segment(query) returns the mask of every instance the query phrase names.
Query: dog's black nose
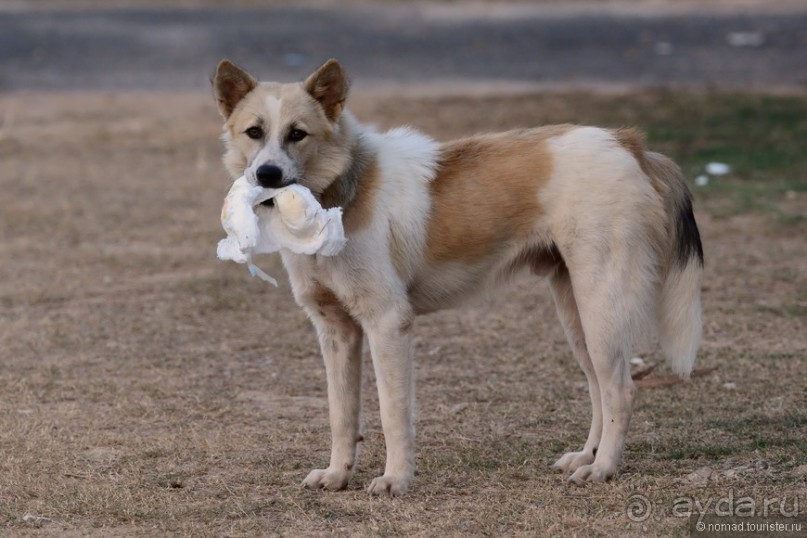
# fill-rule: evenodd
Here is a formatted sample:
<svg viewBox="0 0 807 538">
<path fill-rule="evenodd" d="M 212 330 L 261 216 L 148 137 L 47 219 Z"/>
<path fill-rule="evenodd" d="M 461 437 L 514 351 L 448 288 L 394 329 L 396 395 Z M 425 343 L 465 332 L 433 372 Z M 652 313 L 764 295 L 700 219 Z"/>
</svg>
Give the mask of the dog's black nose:
<svg viewBox="0 0 807 538">
<path fill-rule="evenodd" d="M 265 188 L 278 188 L 282 186 L 283 178 L 283 170 L 276 165 L 261 165 L 256 171 L 256 179 L 259 185 Z"/>
</svg>

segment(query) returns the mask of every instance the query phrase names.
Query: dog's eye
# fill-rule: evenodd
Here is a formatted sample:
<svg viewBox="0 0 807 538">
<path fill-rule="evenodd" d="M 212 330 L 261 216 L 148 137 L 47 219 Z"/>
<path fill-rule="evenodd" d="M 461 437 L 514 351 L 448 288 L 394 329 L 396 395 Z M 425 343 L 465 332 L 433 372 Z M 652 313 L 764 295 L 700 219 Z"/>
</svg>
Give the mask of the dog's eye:
<svg viewBox="0 0 807 538">
<path fill-rule="evenodd" d="M 261 139 L 264 134 L 263 128 L 256 126 L 254 126 L 247 129 L 245 133 L 249 138 L 254 139 Z"/>
<path fill-rule="evenodd" d="M 308 136 L 308 133 L 302 130 L 298 129 L 292 129 L 288 136 L 289 141 L 294 142 L 298 142 L 302 140 Z"/>
</svg>

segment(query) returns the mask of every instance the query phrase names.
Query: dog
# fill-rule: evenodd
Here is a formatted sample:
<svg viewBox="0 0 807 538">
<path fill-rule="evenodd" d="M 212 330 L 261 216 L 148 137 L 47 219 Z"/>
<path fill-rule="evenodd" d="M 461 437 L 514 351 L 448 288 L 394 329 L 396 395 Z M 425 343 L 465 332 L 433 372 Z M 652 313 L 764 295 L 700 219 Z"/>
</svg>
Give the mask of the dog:
<svg viewBox="0 0 807 538">
<path fill-rule="evenodd" d="M 522 270 L 546 278 L 573 354 L 586 376 L 593 409 L 588 438 L 580 451 L 566 453 L 553 464 L 575 483 L 602 482 L 614 476 L 623 451 L 636 391 L 627 362 L 638 336 L 654 331 L 673 370 L 685 378 L 691 371 L 701 334 L 700 292 L 703 264 L 703 251 L 689 191 L 678 167 L 663 155 L 646 150 L 639 130 L 560 125 L 473 136 L 441 144 L 415 130 L 400 127 L 381 134 L 362 124 L 345 108 L 349 83 L 339 62 L 330 59 L 300 84 L 262 83 L 228 60 L 222 60 L 213 79 L 213 91 L 224 122 L 225 166 L 234 179 L 244 174 L 251 183 L 276 189 L 296 182 L 308 188 L 325 208 L 342 207 L 347 246 L 335 257 L 281 252 L 296 302 L 304 309 L 316 329 L 326 369 L 332 446 L 329 467 L 311 471 L 303 481 L 305 488 L 345 489 L 355 471 L 360 430 L 363 342 L 366 335 L 377 380 L 386 453 L 385 472 L 367 487 L 369 494 L 396 496 L 406 493 L 415 475 L 415 395 L 412 335 L 416 315 L 456 306 L 485 290 L 492 291 Z"/>
</svg>

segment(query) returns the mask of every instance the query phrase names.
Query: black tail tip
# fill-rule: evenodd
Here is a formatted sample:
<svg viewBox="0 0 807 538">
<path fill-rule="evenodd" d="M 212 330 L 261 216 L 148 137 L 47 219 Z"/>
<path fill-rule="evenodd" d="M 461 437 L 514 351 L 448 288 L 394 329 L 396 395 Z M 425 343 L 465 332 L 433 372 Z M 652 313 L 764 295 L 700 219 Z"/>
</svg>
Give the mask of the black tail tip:
<svg viewBox="0 0 807 538">
<path fill-rule="evenodd" d="M 691 199 L 687 196 L 680 207 L 676 216 L 677 240 L 677 262 L 683 267 L 690 263 L 694 257 L 702 268 L 704 263 L 704 255 L 699 231 L 695 219 Z"/>
</svg>

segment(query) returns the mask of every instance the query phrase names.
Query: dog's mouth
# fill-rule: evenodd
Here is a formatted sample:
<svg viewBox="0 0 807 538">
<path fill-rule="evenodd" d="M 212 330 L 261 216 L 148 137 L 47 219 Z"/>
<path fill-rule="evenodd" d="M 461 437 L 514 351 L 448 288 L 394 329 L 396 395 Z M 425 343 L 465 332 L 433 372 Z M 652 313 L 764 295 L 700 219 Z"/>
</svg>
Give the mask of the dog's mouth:
<svg viewBox="0 0 807 538">
<path fill-rule="evenodd" d="M 275 207 L 274 197 L 258 202 L 257 206 L 258 205 L 266 207 Z M 282 189 L 294 184 L 298 184 L 296 178 L 288 181 L 277 187 L 270 188 L 270 190 L 276 190 Z"/>
</svg>

